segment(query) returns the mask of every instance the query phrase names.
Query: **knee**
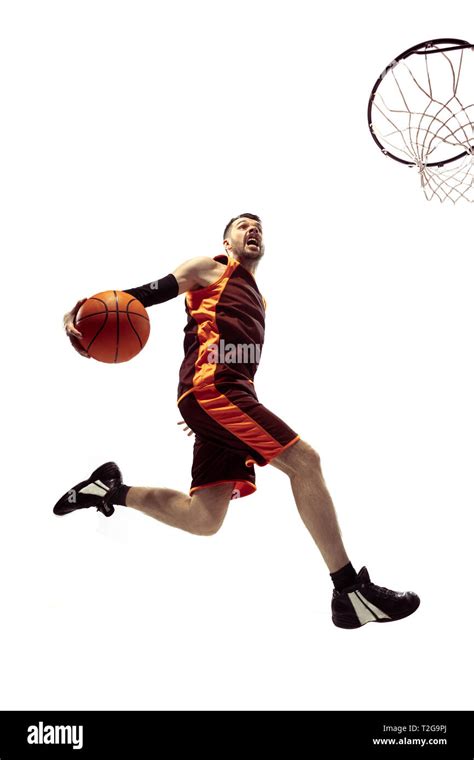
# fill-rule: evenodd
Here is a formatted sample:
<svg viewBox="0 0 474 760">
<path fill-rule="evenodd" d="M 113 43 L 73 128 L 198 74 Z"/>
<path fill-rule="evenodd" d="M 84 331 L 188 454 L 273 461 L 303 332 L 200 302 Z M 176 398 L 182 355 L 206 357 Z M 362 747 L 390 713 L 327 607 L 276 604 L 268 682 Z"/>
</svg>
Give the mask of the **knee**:
<svg viewBox="0 0 474 760">
<path fill-rule="evenodd" d="M 196 491 L 192 494 L 190 504 L 188 530 L 197 535 L 208 536 L 215 535 L 221 527 L 228 509 L 229 500 L 231 496 L 233 485 L 231 482 L 225 484 L 211 487 Z"/>
<path fill-rule="evenodd" d="M 192 532 L 197 535 L 204 536 L 211 536 L 216 534 L 222 526 L 224 518 L 224 515 L 220 516 L 207 513 L 199 516 L 199 518 L 193 527 Z"/>
</svg>

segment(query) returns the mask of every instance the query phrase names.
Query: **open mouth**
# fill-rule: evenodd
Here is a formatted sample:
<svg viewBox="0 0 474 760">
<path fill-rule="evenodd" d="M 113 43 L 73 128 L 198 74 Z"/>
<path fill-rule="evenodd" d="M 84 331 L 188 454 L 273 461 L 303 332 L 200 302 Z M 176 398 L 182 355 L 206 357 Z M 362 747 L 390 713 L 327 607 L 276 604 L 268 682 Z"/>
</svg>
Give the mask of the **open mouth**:
<svg viewBox="0 0 474 760">
<path fill-rule="evenodd" d="M 259 242 L 257 238 L 252 236 L 250 236 L 247 240 L 247 245 L 250 246 L 258 247 L 259 246 Z"/>
</svg>

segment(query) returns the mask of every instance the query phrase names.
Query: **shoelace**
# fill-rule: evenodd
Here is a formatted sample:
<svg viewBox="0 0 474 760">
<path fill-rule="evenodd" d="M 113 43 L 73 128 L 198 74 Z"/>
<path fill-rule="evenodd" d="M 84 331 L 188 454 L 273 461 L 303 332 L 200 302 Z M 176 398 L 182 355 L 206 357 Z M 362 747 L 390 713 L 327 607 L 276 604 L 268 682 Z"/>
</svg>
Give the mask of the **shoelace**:
<svg viewBox="0 0 474 760">
<path fill-rule="evenodd" d="M 383 596 L 386 597 L 390 597 L 396 594 L 395 593 L 389 589 L 385 587 L 381 587 L 371 582 L 368 584 L 371 589 L 379 593 Z"/>
</svg>

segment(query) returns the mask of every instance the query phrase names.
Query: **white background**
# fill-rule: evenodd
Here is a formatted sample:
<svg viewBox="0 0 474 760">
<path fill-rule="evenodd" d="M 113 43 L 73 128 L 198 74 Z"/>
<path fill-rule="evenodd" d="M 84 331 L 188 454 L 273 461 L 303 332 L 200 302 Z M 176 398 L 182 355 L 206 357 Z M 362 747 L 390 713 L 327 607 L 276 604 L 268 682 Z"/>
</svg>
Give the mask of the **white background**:
<svg viewBox="0 0 474 760">
<path fill-rule="evenodd" d="M 376 148 L 366 126 L 366 103 L 375 78 L 397 53 L 418 42 L 440 36 L 474 38 L 472 2 L 399 1 L 386 7 L 372 2 L 168 2 L 44 1 L 3 3 L 0 17 L 2 266 L 2 401 L 0 709 L 472 709 L 472 573 L 474 416 L 472 207 L 425 201 L 416 173 L 385 158 Z M 117 460 L 128 484 L 188 488 L 193 443 L 177 428 L 176 385 L 182 350 L 183 299 L 152 310 L 152 333 L 145 351 L 127 365 L 108 366 L 76 356 L 63 335 L 62 315 L 77 299 L 105 289 L 132 287 L 163 276 L 191 255 L 217 255 L 226 221 L 243 210 L 261 214 L 268 248 L 257 277 L 268 302 L 267 340 L 256 385 L 260 398 L 319 450 L 353 565 L 367 565 L 375 583 L 419 592 L 423 603 L 415 616 L 394 625 L 339 631 L 330 619 L 331 584 L 326 568 L 297 514 L 285 476 L 269 466 L 258 471 L 258 493 L 231 505 L 223 530 L 213 538 L 193 537 L 120 507 L 110 521 L 91 510 L 61 519 L 51 513 L 56 499 L 103 461 Z"/>
</svg>

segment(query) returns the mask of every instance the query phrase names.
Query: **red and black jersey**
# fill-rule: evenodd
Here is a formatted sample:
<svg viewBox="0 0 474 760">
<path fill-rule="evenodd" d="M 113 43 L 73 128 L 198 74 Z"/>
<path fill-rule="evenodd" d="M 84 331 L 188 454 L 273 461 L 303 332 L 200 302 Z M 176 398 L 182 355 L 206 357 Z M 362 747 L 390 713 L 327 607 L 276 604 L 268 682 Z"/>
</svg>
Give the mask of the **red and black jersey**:
<svg viewBox="0 0 474 760">
<path fill-rule="evenodd" d="M 188 393 L 211 386 L 218 386 L 222 389 L 244 387 L 248 389 L 256 373 L 264 340 L 265 320 L 265 303 L 254 278 L 236 259 L 224 254 L 214 258 L 227 266 L 221 277 L 211 285 L 186 293 L 186 310 L 188 319 L 185 328 L 184 350 L 185 354 L 180 371 L 178 394 L 179 401 Z"/>
<path fill-rule="evenodd" d="M 184 358 L 181 366 L 178 393 L 179 410 L 187 425 L 195 434 L 191 493 L 226 483 L 233 483 L 232 498 L 249 495 L 256 489 L 254 464 L 265 465 L 299 440 L 299 436 L 281 419 L 259 402 L 253 383 L 264 341 L 265 319 L 265 302 L 252 275 L 235 259 L 224 254 L 214 258 L 226 266 L 218 280 L 206 287 L 186 292 L 187 323 L 185 329 Z M 156 283 L 127 291 L 147 306 L 163 302 L 177 295 L 179 285 L 172 274 Z"/>
</svg>

